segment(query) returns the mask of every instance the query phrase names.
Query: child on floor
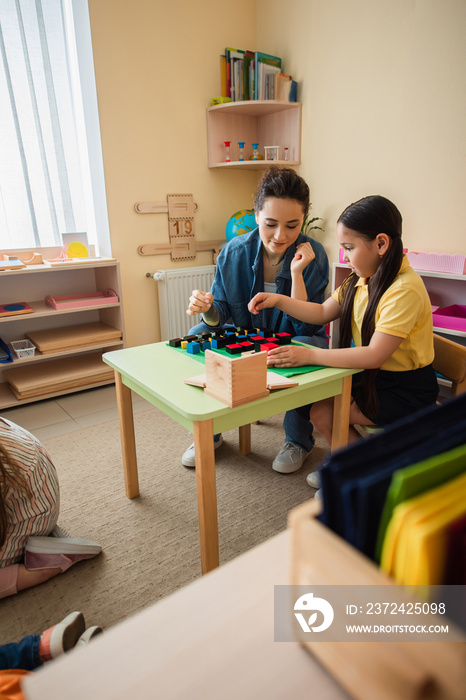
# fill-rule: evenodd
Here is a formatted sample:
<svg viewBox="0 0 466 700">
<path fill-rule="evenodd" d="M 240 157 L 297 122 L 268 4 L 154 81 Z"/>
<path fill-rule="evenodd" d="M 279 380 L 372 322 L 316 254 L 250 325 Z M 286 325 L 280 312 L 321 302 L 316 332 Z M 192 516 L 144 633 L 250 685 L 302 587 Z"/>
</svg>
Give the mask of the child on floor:
<svg viewBox="0 0 466 700">
<path fill-rule="evenodd" d="M 276 307 L 284 312 L 309 323 L 324 325 L 336 319 L 340 319 L 340 341 L 338 349 L 307 348 L 290 345 L 271 350 L 268 356 L 268 364 L 283 368 L 309 364 L 365 370 L 353 377 L 352 399 L 350 413 L 350 441 L 360 437 L 353 425 L 384 425 L 406 416 L 436 401 L 439 386 L 432 365 L 434 354 L 431 304 L 421 277 L 413 271 L 403 251 L 401 235 L 402 217 L 396 206 L 383 196 L 367 196 L 347 207 L 338 219 L 337 237 L 351 272 L 340 287 L 322 304 L 304 302 L 276 294 L 258 293 L 249 303 L 249 310 L 255 314 L 266 308 Z M 309 418 L 330 445 L 332 439 L 333 417 L 333 399 L 327 399 L 313 404 Z"/>
<path fill-rule="evenodd" d="M 45 662 L 52 660 L 76 647 L 86 645 L 103 631 L 99 626 L 93 626 L 86 628 L 84 616 L 81 612 L 75 611 L 67 616 L 59 623 L 47 629 L 41 634 L 28 635 L 19 642 L 0 645 L 0 700 L 19 700 L 23 698 L 22 687 L 22 680 L 29 672 L 41 667 Z"/>
<path fill-rule="evenodd" d="M 91 541 L 73 537 L 57 525 L 59 510 L 59 484 L 56 470 L 45 449 L 32 434 L 10 421 L 0 418 L 0 599 L 41 583 L 65 571 L 78 561 L 96 556 L 101 550 L 101 545 Z"/>
</svg>

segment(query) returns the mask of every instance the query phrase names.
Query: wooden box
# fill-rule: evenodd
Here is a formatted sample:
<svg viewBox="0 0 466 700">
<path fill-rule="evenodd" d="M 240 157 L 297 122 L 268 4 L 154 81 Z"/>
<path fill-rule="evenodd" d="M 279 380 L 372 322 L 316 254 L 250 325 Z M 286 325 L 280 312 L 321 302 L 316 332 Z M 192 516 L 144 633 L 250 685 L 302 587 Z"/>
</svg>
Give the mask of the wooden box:
<svg viewBox="0 0 466 700">
<path fill-rule="evenodd" d="M 205 354 L 206 382 L 205 393 L 233 407 L 268 396 L 270 392 L 267 388 L 267 352 L 246 354 L 236 357 L 229 357 L 206 349 Z"/>
<path fill-rule="evenodd" d="M 359 700 L 409 700 L 420 699 L 462 700 L 466 685 L 466 648 L 464 636 L 459 632 L 459 641 L 451 642 L 307 642 L 303 644 L 327 669 L 353 697 Z M 291 585 L 395 585 L 395 581 L 382 572 L 373 562 L 356 550 L 317 519 L 321 509 L 321 502 L 313 499 L 292 510 L 289 515 L 288 525 L 291 530 L 292 545 Z M 401 590 L 400 594 L 408 602 L 413 600 Z"/>
</svg>

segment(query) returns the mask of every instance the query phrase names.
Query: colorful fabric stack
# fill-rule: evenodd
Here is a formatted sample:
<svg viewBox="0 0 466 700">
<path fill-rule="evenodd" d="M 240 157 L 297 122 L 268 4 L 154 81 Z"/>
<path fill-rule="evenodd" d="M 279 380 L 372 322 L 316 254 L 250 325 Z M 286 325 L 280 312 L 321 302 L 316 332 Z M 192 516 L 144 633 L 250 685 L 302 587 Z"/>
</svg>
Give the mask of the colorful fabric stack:
<svg viewBox="0 0 466 700">
<path fill-rule="evenodd" d="M 404 585 L 466 584 L 466 393 L 438 406 L 432 406 L 388 427 L 383 431 L 330 455 L 321 467 L 323 509 L 320 520 L 359 550 L 380 564 L 383 570 Z"/>
</svg>

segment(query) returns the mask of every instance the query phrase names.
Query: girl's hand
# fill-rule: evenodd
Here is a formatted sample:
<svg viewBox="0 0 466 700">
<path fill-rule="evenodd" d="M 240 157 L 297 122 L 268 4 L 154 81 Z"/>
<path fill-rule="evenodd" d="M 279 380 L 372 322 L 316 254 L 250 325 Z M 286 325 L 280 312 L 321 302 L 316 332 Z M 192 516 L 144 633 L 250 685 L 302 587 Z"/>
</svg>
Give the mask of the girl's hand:
<svg viewBox="0 0 466 700">
<path fill-rule="evenodd" d="M 268 366 L 274 366 L 278 368 L 285 368 L 296 367 L 306 365 L 317 364 L 312 359 L 313 353 L 312 349 L 294 345 L 285 345 L 278 348 L 274 348 L 268 352 L 267 361 Z"/>
<path fill-rule="evenodd" d="M 291 274 L 302 273 L 307 266 L 315 259 L 315 254 L 311 245 L 309 241 L 298 245 L 296 251 L 295 255 L 290 265 Z"/>
<path fill-rule="evenodd" d="M 193 315 L 206 312 L 210 309 L 214 300 L 213 295 L 209 292 L 205 292 L 198 290 L 193 290 L 191 297 L 189 299 L 189 303 L 188 308 L 186 312 L 189 315 Z"/>
<path fill-rule="evenodd" d="M 260 292 L 254 296 L 252 300 L 248 303 L 248 310 L 253 314 L 257 315 L 259 311 L 266 308 L 270 308 L 274 306 L 279 295 L 270 293 Z"/>
</svg>

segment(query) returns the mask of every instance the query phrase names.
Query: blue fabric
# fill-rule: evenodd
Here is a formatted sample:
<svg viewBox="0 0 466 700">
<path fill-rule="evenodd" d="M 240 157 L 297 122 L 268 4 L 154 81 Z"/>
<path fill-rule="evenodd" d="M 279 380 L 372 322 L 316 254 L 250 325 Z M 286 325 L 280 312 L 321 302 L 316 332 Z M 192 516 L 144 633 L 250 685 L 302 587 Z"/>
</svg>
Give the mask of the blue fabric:
<svg viewBox="0 0 466 700">
<path fill-rule="evenodd" d="M 271 310 L 270 319 L 266 318 L 265 310 L 259 312 L 257 316 L 250 313 L 247 306 L 256 293 L 264 291 L 262 244 L 258 229 L 249 233 L 238 236 L 230 241 L 222 250 L 218 257 L 216 275 L 210 291 L 214 297 L 214 306 L 218 309 L 220 316 L 219 326 L 223 326 L 228 323 L 248 328 L 260 327 L 269 329 L 275 332 L 286 332 L 296 336 L 316 336 L 325 337 L 325 328 L 299 321 L 275 308 Z M 295 243 L 287 249 L 283 262 L 275 280 L 277 287 L 277 293 L 290 296 L 291 292 L 291 277 L 290 264 L 296 252 L 296 247 L 302 243 L 310 242 L 316 257 L 304 270 L 303 277 L 309 300 L 318 303 L 322 303 L 329 278 L 329 268 L 328 259 L 322 244 L 300 233 Z"/>
<path fill-rule="evenodd" d="M 445 402 L 442 406 L 433 405 L 389 426 L 382 432 L 360 441 L 332 454 L 322 463 L 321 473 L 323 510 L 320 520 L 369 556 L 374 557 L 379 524 L 392 474 L 397 470 L 406 467 L 435 454 L 440 454 L 466 442 L 466 393 Z"/>
<path fill-rule="evenodd" d="M 0 670 L 9 670 L 18 669 L 31 671 L 43 665 L 39 652 L 41 636 L 38 634 L 25 636 L 19 643 L 12 643 L 4 645 L 0 645 Z"/>
</svg>

